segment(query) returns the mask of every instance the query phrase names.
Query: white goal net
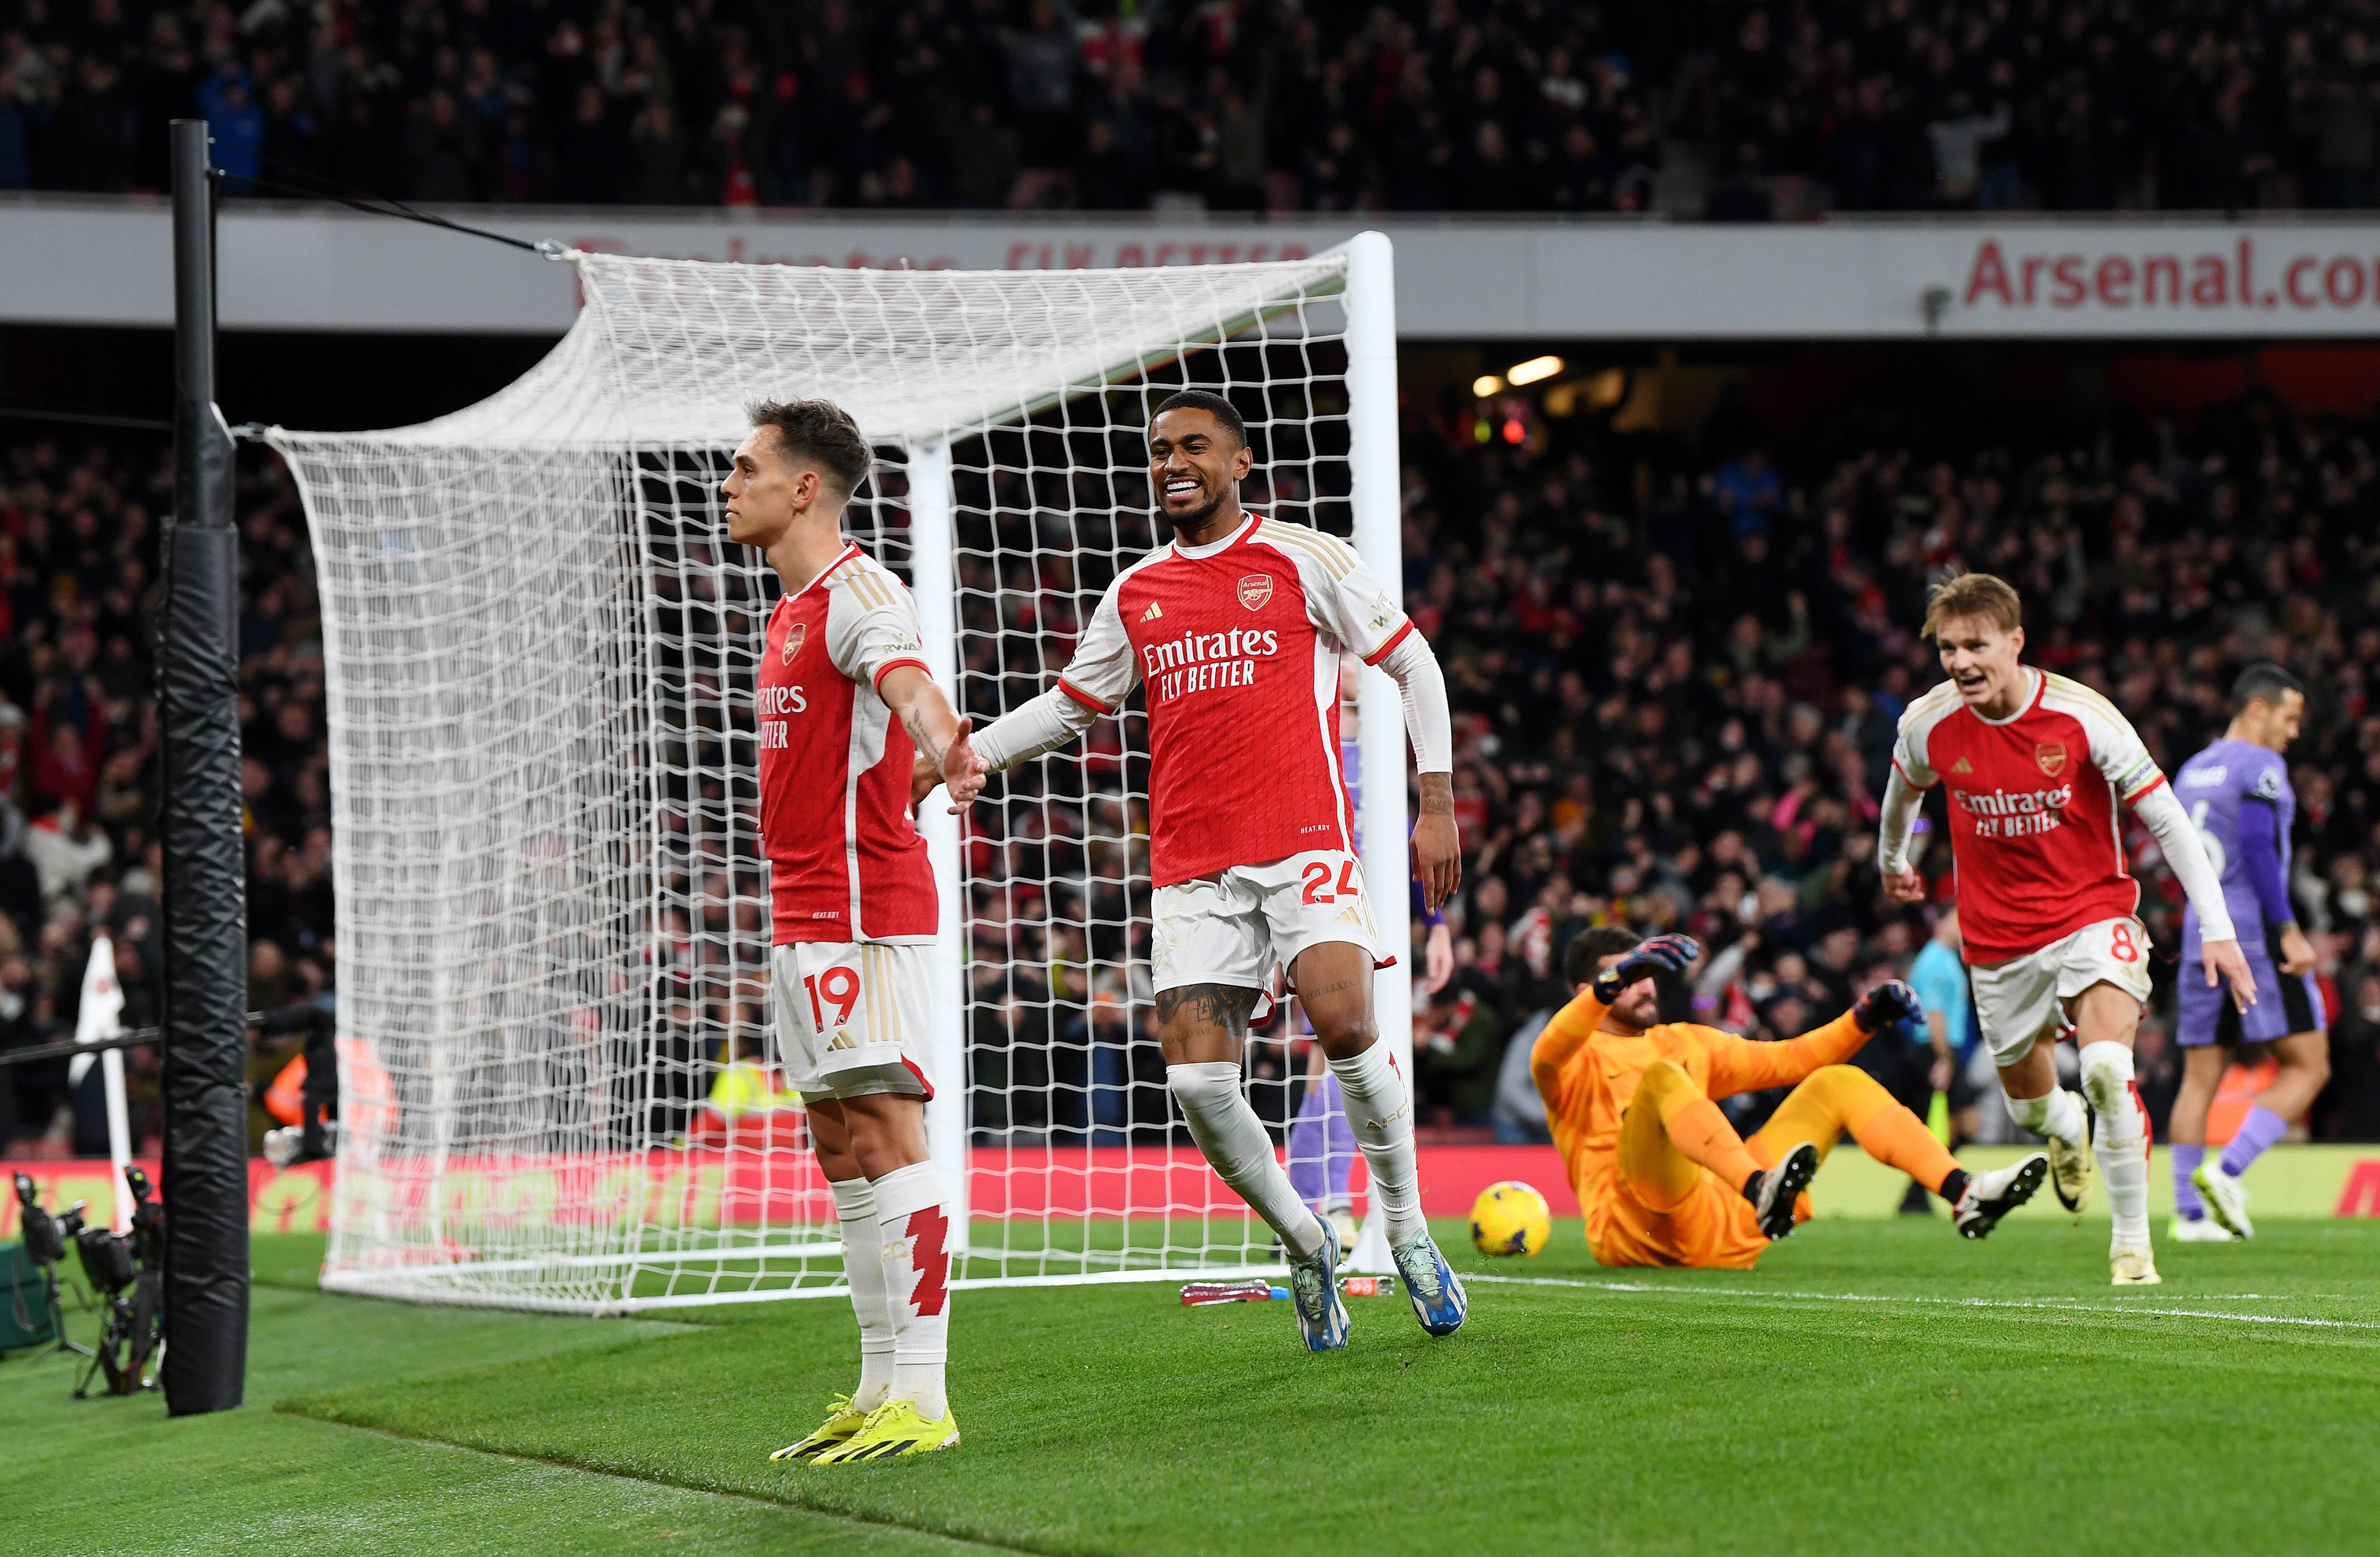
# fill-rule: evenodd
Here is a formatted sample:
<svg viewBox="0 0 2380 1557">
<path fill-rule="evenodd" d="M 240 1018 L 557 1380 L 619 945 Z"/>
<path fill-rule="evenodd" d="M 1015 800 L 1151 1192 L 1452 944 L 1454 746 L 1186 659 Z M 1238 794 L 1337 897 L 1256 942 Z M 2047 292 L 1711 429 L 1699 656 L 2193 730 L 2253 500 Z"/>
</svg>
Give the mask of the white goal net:
<svg viewBox="0 0 2380 1557">
<path fill-rule="evenodd" d="M 1215 267 L 1061 272 L 846 272 L 575 254 L 584 310 L 548 358 L 492 399 L 425 425 L 372 433 L 271 432 L 302 488 L 322 595 L 333 760 L 343 1118 L 325 1285 L 387 1296 L 595 1311 L 840 1291 L 833 1205 L 808 1150 L 803 1111 L 778 1077 L 767 982 L 768 884 L 756 830 L 753 667 L 779 584 L 758 554 L 726 541 L 718 488 L 753 399 L 824 395 L 850 409 L 879 451 L 846 522 L 853 537 L 912 584 L 939 682 L 981 723 L 1044 689 L 1116 571 L 1157 541 L 1142 436 L 1152 404 L 1184 384 L 1225 392 L 1248 421 L 1257 470 L 1243 495 L 1255 511 L 1351 536 L 1390 590 L 1399 577 L 1395 380 L 1388 240 L 1374 234 L 1309 260 Z M 1145 729 L 1137 699 L 1075 747 L 999 778 L 964 821 L 924 807 L 942 900 L 931 1142 L 966 1250 L 958 1284 L 1135 1279 L 1272 1266 L 1269 1234 L 1199 1161 L 1166 1095 L 1149 1001 Z M 1369 677 L 1352 718 L 1369 884 L 1390 947 L 1404 946 L 1404 730 L 1386 678 Z M 1254 1046 L 1258 1110 L 1281 1124 L 1303 1085 L 1286 1018 Z M 1403 970 L 1380 981 L 1382 1031 L 1407 1034 Z"/>
</svg>

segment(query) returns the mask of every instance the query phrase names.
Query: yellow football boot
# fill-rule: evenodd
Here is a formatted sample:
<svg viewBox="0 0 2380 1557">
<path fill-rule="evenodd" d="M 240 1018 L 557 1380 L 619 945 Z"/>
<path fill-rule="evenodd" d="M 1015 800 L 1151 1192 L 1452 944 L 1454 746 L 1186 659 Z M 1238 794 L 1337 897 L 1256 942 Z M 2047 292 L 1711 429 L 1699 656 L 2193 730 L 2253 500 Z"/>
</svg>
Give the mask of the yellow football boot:
<svg viewBox="0 0 2380 1557">
<path fill-rule="evenodd" d="M 955 1446 L 961 1442 L 954 1413 L 947 1407 L 941 1418 L 929 1420 L 922 1416 L 914 1402 L 895 1398 L 869 1413 L 859 1431 L 818 1456 L 813 1464 L 838 1465 L 925 1454 Z"/>
<path fill-rule="evenodd" d="M 849 1441 L 864 1428 L 869 1414 L 858 1411 L 849 1394 L 837 1394 L 832 1397 L 829 1413 L 820 1426 L 803 1440 L 775 1452 L 770 1457 L 771 1461 L 811 1460 Z"/>
<path fill-rule="evenodd" d="M 2113 1249 L 2110 1253 L 2111 1285 L 2119 1286 L 2161 1285 L 2162 1278 L 2155 1267 L 2151 1249 L 2146 1245 Z"/>
</svg>

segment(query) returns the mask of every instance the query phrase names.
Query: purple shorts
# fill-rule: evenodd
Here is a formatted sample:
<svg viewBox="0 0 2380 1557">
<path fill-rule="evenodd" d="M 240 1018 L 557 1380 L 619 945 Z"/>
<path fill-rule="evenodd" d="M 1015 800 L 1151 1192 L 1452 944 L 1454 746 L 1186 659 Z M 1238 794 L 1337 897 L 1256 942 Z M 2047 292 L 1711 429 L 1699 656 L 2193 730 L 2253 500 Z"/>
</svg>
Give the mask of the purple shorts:
<svg viewBox="0 0 2380 1557">
<path fill-rule="evenodd" d="M 2285 978 L 2278 971 L 2278 934 L 2267 930 L 2265 945 L 2243 939 L 2241 944 L 2259 997 L 2244 1013 L 2235 1008 L 2226 980 L 2210 989 L 2204 983 L 2203 966 L 2188 947 L 2178 972 L 2178 1042 L 2181 1046 L 2228 1045 L 2271 1042 L 2295 1033 L 2326 1029 L 2326 1016 L 2319 988 L 2312 974 Z"/>
</svg>

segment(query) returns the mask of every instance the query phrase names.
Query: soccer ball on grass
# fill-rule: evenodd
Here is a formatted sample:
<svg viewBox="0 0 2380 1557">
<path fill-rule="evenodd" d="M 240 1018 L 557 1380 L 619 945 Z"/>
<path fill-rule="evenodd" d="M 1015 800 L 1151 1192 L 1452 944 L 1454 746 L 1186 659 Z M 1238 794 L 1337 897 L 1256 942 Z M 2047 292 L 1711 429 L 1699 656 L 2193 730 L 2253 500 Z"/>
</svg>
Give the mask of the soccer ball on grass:
<svg viewBox="0 0 2380 1557">
<path fill-rule="evenodd" d="M 1497 1257 L 1522 1255 L 1534 1257 L 1542 1251 L 1550 1238 L 1550 1214 L 1545 1199 L 1532 1187 L 1515 1180 L 1494 1183 L 1480 1193 L 1471 1213 L 1470 1230 L 1474 1244 L 1485 1256 Z"/>
</svg>

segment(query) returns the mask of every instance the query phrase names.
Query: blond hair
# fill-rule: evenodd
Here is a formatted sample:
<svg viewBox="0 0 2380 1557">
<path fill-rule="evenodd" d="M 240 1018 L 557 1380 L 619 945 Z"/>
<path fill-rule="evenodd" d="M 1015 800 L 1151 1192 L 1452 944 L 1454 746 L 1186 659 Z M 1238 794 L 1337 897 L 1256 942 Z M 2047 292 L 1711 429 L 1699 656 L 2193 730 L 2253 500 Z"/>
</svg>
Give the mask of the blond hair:
<svg viewBox="0 0 2380 1557">
<path fill-rule="evenodd" d="M 2003 579 L 1988 573 L 1964 573 L 1948 577 L 1929 591 L 1926 614 L 1920 633 L 1926 637 L 1935 637 L 1943 622 L 1954 619 L 1971 617 L 1985 620 L 2004 632 L 2014 631 L 2022 622 L 2022 602 L 2016 590 Z"/>
</svg>

